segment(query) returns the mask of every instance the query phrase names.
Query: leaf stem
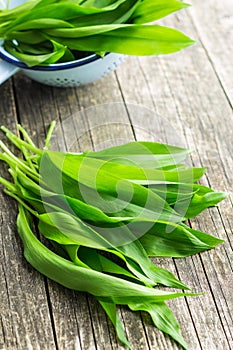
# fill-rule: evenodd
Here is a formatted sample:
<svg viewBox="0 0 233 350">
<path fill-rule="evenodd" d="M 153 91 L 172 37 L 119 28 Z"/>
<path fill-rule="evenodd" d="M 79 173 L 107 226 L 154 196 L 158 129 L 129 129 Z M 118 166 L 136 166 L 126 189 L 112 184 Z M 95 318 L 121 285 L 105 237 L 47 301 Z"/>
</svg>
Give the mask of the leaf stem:
<svg viewBox="0 0 233 350">
<path fill-rule="evenodd" d="M 0 153 L 0 160 L 1 160 L 7 163 L 10 167 L 14 168 L 15 166 L 15 162 L 13 161 L 12 160 L 6 153 Z"/>
<path fill-rule="evenodd" d="M 7 138 L 19 149 L 20 149 L 20 151 L 22 146 L 31 151 L 35 153 L 41 157 L 42 151 L 35 146 L 32 141 L 30 143 L 20 139 L 20 138 L 5 127 L 3 126 L 1 126 L 1 130 L 5 133 Z"/>
<path fill-rule="evenodd" d="M 22 136 L 23 135 L 24 140 L 28 142 L 31 146 L 36 147 L 36 146 L 26 131 L 19 123 L 17 126 L 18 131 L 21 132 Z"/>
<path fill-rule="evenodd" d="M 33 215 L 37 218 L 39 218 L 39 214 L 35 211 L 30 208 L 24 201 L 15 194 L 10 191 L 6 189 L 5 188 L 4 192 L 13 198 L 19 203 Z"/>
<path fill-rule="evenodd" d="M 51 123 L 48 131 L 46 137 L 45 141 L 45 145 L 44 149 L 49 149 L 50 145 L 50 142 L 52 134 L 56 125 L 56 121 L 52 121 L 52 123 Z"/>
<path fill-rule="evenodd" d="M 0 183 L 2 184 L 9 190 L 13 193 L 14 192 L 16 192 L 16 188 L 13 183 L 0 176 Z"/>
<path fill-rule="evenodd" d="M 5 152 L 5 156 L 8 155 L 12 160 L 15 168 L 16 164 L 20 167 L 18 168 L 22 168 L 28 173 L 29 171 L 29 174 L 38 180 L 39 176 L 39 174 L 35 171 L 33 170 L 29 167 L 21 160 L 13 154 L 1 140 L 0 141 L 0 146 L 4 151 Z M 13 163 L 12 162 L 8 162 L 9 165 Z M 2 154 L 3 155 L 4 157 L 4 154 Z"/>
</svg>

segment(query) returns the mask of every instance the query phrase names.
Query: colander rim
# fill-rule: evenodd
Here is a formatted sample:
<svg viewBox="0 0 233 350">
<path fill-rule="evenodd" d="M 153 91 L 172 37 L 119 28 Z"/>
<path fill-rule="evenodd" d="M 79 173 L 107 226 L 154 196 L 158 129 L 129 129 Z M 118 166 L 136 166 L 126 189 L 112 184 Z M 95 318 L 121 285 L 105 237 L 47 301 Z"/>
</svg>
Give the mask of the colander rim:
<svg viewBox="0 0 233 350">
<path fill-rule="evenodd" d="M 102 57 L 94 53 L 87 56 L 83 58 L 72 61 L 61 63 L 52 64 L 45 66 L 39 66 L 29 67 L 24 63 L 19 60 L 5 50 L 1 44 L 0 46 L 0 58 L 14 65 L 24 69 L 38 71 L 52 71 L 61 70 L 78 67 L 88 64 L 102 58 Z M 107 56 L 110 53 L 106 53 Z"/>
</svg>

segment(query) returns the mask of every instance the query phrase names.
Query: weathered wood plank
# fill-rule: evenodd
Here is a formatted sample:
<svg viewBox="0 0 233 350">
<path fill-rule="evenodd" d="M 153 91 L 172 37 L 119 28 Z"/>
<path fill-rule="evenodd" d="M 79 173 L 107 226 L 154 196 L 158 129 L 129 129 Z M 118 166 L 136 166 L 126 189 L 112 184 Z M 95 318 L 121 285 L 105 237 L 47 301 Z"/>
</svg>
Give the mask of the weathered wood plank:
<svg viewBox="0 0 233 350">
<path fill-rule="evenodd" d="M 102 81 L 95 83 L 95 90 L 92 85 L 79 90 L 79 97 L 82 107 L 85 108 L 85 112 L 90 130 L 94 149 L 96 149 L 131 141 L 135 139 L 134 129 L 138 126 L 132 125 L 130 108 L 135 107 L 126 105 L 118 88 L 117 81 L 113 79 L 113 75 Z M 125 308 L 121 308 L 121 314 L 127 335 L 133 349 L 141 350 L 150 349 L 147 336 L 139 313 L 133 313 Z M 98 349 L 104 349 L 102 342 Z M 105 349 L 109 348 L 107 344 Z M 97 339 L 100 340 L 101 336 Z"/>
<path fill-rule="evenodd" d="M 233 95 L 232 72 L 232 58 L 233 52 L 232 48 L 233 34 L 233 9 L 231 0 L 226 0 L 219 2 L 216 0 L 210 2 L 197 0 L 198 1 L 193 2 L 193 6 L 189 12 L 199 36 L 200 39 L 209 57 L 211 63 L 218 77 L 230 104 L 233 105 Z"/>
<path fill-rule="evenodd" d="M 14 350 L 37 349 L 42 349 L 51 350 L 56 349 L 51 321 L 46 289 L 43 276 L 35 272 L 27 263 L 23 257 L 22 245 L 17 233 L 15 223 L 17 210 L 16 203 L 0 191 L 0 199 L 1 207 L 0 222 L 1 222 L 0 231 L 1 242 L 0 249 L 0 259 L 1 263 L 0 272 L 0 305 L 1 315 L 0 338 L 0 348 L 6 350 L 10 349 Z M 1 100 L 0 107 L 1 123 L 12 130 L 16 130 L 17 117 L 15 107 L 14 96 L 11 81 L 0 87 L 0 92 Z M 1 164 L 1 175 L 7 176 L 7 168 Z M 5 139 L 1 134 L 1 139 Z M 34 280 L 35 274 L 37 278 Z"/>
<path fill-rule="evenodd" d="M 176 55 L 162 58 L 140 58 L 137 63 L 131 57 L 130 76 L 137 76 L 137 81 L 144 81 L 143 88 L 146 96 L 151 96 L 156 114 L 152 125 L 159 124 L 162 132 L 155 128 L 150 128 L 154 134 L 155 140 L 162 138 L 164 142 L 175 143 L 179 145 L 186 145 L 195 151 L 192 160 L 195 166 L 208 165 L 207 182 L 216 189 L 227 191 L 231 190 L 232 181 L 229 181 L 232 173 L 232 129 L 228 127 L 232 124 L 232 112 L 218 79 L 205 53 L 200 44 Z M 232 347 L 232 320 L 231 316 L 232 302 L 229 285 L 233 285 L 232 274 L 232 228 L 227 218 L 232 217 L 231 199 L 229 199 L 220 205 L 220 209 L 214 208 L 193 222 L 202 230 L 213 233 L 217 227 L 220 238 L 226 239 L 225 245 L 198 257 L 181 260 L 176 260 L 177 269 L 182 280 L 198 290 L 206 290 L 207 294 L 202 298 L 188 298 L 187 303 L 189 311 L 176 313 L 179 320 L 183 316 L 181 323 L 185 338 L 189 339 L 190 349 L 207 348 L 215 349 Z M 139 103 L 144 102 L 140 89 L 133 90 L 134 82 L 130 83 L 129 68 L 126 67 L 117 73 L 125 102 Z M 190 325 L 194 327 L 188 318 L 192 317 L 199 346 L 190 339 Z M 190 32 L 192 28 L 188 20 L 182 20 L 182 28 Z M 177 302 L 182 304 L 181 300 L 170 303 L 174 309 Z M 127 79 L 128 84 L 124 84 Z M 224 278 L 228 283 L 224 283 Z M 133 116 L 131 118 L 134 124 Z"/>
<path fill-rule="evenodd" d="M 68 149 L 78 151 L 93 148 L 93 143 L 90 137 L 90 131 L 86 119 L 86 115 L 78 113 L 79 102 L 77 98 L 74 90 L 51 89 L 31 82 L 27 79 L 23 77 L 18 77 L 16 91 L 19 109 L 22 125 L 28 128 L 29 132 L 35 136 L 34 141 L 42 146 L 41 142 L 44 137 L 43 133 L 45 129 L 55 116 L 61 120 L 62 129 L 61 140 L 52 139 L 53 146 L 65 150 L 68 146 Z M 59 348 L 63 349 L 71 349 L 75 346 L 84 349 L 100 348 L 104 343 L 107 349 L 118 347 L 114 333 L 106 318 L 104 312 L 100 313 L 100 308 L 96 302 L 91 299 L 87 301 L 86 296 L 78 293 L 72 293 L 49 281 L 49 287 L 52 309 Z M 66 122 L 66 117 L 71 121 L 73 115 L 72 128 Z M 30 105 L 34 105 L 34 115 L 32 116 Z M 109 327 L 111 333 L 101 330 Z M 116 345 L 111 345 L 110 335 Z M 24 93 L 21 95 L 22 85 L 24 86 Z M 72 99 L 72 103 L 66 103 Z M 35 122 L 32 123 L 32 117 Z M 90 310 L 92 315 L 90 318 Z M 77 304 L 77 297 L 79 301 Z"/>
<path fill-rule="evenodd" d="M 67 103 L 72 97 L 75 101 L 75 93 L 71 94 L 71 89 L 54 89 L 35 83 L 23 76 L 18 76 L 15 83 L 16 89 L 16 96 L 21 123 L 33 137 L 33 141 L 42 148 L 45 137 L 45 134 L 51 121 L 61 119 L 70 115 L 72 106 L 75 104 Z M 95 344 L 88 304 L 85 294 L 72 292 L 62 287 L 51 281 L 48 281 L 48 285 L 49 297 L 51 305 L 51 314 L 53 318 L 57 341 L 58 348 L 61 349 L 95 349 Z M 53 148 L 64 150 L 66 149 L 66 141 L 62 133 L 58 135 L 59 139 L 53 138 L 52 143 Z"/>
</svg>

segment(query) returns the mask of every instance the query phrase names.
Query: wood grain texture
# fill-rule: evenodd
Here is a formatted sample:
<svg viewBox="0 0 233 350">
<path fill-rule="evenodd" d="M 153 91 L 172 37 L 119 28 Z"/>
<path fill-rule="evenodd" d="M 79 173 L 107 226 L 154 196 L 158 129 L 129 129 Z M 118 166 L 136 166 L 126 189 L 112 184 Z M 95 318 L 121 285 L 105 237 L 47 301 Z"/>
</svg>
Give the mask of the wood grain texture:
<svg viewBox="0 0 233 350">
<path fill-rule="evenodd" d="M 52 350 L 56 348 L 55 345 L 47 292 L 43 276 L 33 270 L 27 263 L 23 257 L 23 252 L 21 243 L 16 231 L 15 223 L 17 210 L 16 203 L 0 191 L 0 206 L 1 210 L 0 219 L 1 224 L 0 229 L 0 236 L 1 240 L 0 251 L 0 259 L 1 263 L 0 274 L 0 300 L 1 320 L 0 343 L 0 349 L 24 350 L 25 349 L 41 349 Z M 0 88 L 1 102 L 0 107 L 1 123 L 16 132 L 16 106 L 11 82 L 5 84 Z M 1 164 L 1 174 L 7 176 L 7 168 Z M 46 343 L 43 342 L 46 338 Z"/>
<path fill-rule="evenodd" d="M 233 9 L 231 0 L 226 0 L 219 2 L 216 0 L 210 2 L 208 1 L 203 2 L 199 0 L 193 2 L 193 6 L 189 12 L 198 33 L 203 46 L 208 56 L 214 70 L 232 107 L 233 104 L 232 64 L 232 59 L 233 51 L 232 47 L 233 35 Z"/>
<path fill-rule="evenodd" d="M 148 88 L 146 96 L 151 96 L 156 113 L 155 117 L 162 131 L 154 129 L 154 136 L 156 140 L 162 137 L 164 141 L 185 145 L 194 150 L 192 161 L 195 166 L 207 165 L 207 177 L 203 179 L 203 182 L 220 190 L 231 191 L 232 187 L 232 178 L 228 180 L 232 167 L 232 126 L 232 111 L 222 89 L 212 65 L 207 59 L 205 51 L 200 44 L 192 48 L 192 54 L 187 56 L 187 51 L 175 56 L 155 60 L 151 58 L 142 58 L 137 65 L 132 65 L 131 74 L 144 79 Z M 176 265 L 181 279 L 197 290 L 207 290 L 206 296 L 200 298 L 188 299 L 187 303 L 195 328 L 201 348 L 219 349 L 232 348 L 232 319 L 231 315 L 232 301 L 229 286 L 233 286 L 232 271 L 232 227 L 229 227 L 229 217 L 232 217 L 232 199 L 230 198 L 216 208 L 210 209 L 191 224 L 207 232 L 211 229 L 211 233 L 219 234 L 221 238 L 226 239 L 226 243 L 222 246 L 213 251 L 201 254 L 201 256 L 188 259 L 185 265 L 183 261 L 177 260 Z M 127 69 L 118 73 L 118 78 L 121 84 L 125 101 L 132 101 L 132 90 L 129 84 L 123 85 L 124 79 L 129 78 Z M 135 95 L 133 101 L 141 103 L 140 88 Z M 189 19 L 182 21 L 182 27 L 190 29 Z M 180 322 L 188 328 L 190 324 L 187 319 Z M 190 349 L 196 349 L 198 345 L 190 341 Z M 223 217 L 223 212 L 228 214 L 228 219 Z M 173 134 L 169 133 L 172 126 Z M 220 315 L 224 316 L 222 321 Z M 161 89 L 156 88 L 162 85 Z"/>
<path fill-rule="evenodd" d="M 193 152 L 189 164 L 196 166 L 207 166 L 207 174 L 201 181 L 217 190 L 232 192 L 233 154 L 232 78 L 231 49 L 232 35 L 231 14 L 232 8 L 230 0 L 225 0 L 220 3 L 214 0 L 210 4 L 197 0 L 193 8 L 167 20 L 171 26 L 178 27 L 200 41 L 196 45 L 180 53 L 164 57 L 129 58 L 116 71 L 100 81 L 80 88 L 64 89 L 47 87 L 34 82 L 20 74 L 0 87 L 0 123 L 14 130 L 18 121 L 25 127 L 38 145 L 42 147 L 46 130 L 52 120 L 57 120 L 58 127 L 52 140 L 52 147 L 61 150 L 83 151 L 89 149 L 97 149 L 137 139 L 165 142 L 191 148 Z M 1 302 L 0 350 L 45 349 L 80 350 L 122 350 L 111 324 L 95 299 L 85 294 L 71 291 L 45 279 L 30 267 L 23 258 L 22 247 L 15 229 L 16 207 L 14 202 L 1 193 L 1 239 L 0 256 Z M 232 194 L 217 208 L 211 208 L 191 222 L 192 227 L 211 233 L 225 240 L 224 244 L 211 251 L 185 259 L 155 259 L 156 264 L 167 268 L 197 292 L 205 291 L 204 295 L 193 298 L 182 298 L 168 302 L 180 323 L 183 335 L 189 345 L 190 350 L 229 350 L 233 348 L 233 303 L 232 292 L 233 284 L 232 231 L 233 227 Z M 130 341 L 134 350 L 177 350 L 181 348 L 154 327 L 148 315 L 143 313 L 133 313 L 124 307 L 119 307 L 119 313 Z M 6 167 L 0 171 L 6 174 Z"/>
</svg>

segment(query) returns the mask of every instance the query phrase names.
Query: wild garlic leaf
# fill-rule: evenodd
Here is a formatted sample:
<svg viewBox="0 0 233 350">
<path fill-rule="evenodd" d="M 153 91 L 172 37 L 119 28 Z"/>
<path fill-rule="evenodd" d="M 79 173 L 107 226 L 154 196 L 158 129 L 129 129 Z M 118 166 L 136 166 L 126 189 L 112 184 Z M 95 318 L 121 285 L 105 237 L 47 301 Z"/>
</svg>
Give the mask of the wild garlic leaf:
<svg viewBox="0 0 233 350">
<path fill-rule="evenodd" d="M 0 39 L 11 42 L 11 47 L 17 40 L 17 45 L 14 50 L 5 44 L 6 49 L 13 55 L 31 67 L 32 66 L 72 60 L 72 56 L 67 54 L 60 57 L 58 53 L 53 53 L 47 60 L 37 56 L 34 50 L 20 51 L 21 43 L 40 46 L 44 35 L 50 41 L 54 40 L 67 48 L 68 52 L 75 51 L 76 56 L 81 51 L 98 54 L 108 52 L 113 52 L 130 55 L 156 55 L 173 53 L 189 46 L 195 42 L 177 30 L 148 23 L 188 6 L 184 2 L 173 0 L 166 1 L 160 0 L 155 2 L 147 0 L 142 1 L 138 0 L 99 1 L 43 0 L 33 0 L 13 9 L 0 11 L 1 24 L 0 29 Z"/>
<path fill-rule="evenodd" d="M 208 188 L 204 186 L 198 186 L 198 190 L 196 191 L 192 197 L 190 202 L 189 205 L 186 205 L 181 201 L 176 203 L 175 206 L 175 210 L 178 212 L 182 212 L 183 214 L 185 209 L 186 210 L 185 216 L 188 220 L 188 218 L 192 218 L 196 216 L 209 207 L 214 206 L 215 206 L 220 202 L 225 199 L 228 195 L 227 193 L 221 192 L 215 192 L 209 188 Z"/>
<path fill-rule="evenodd" d="M 172 13 L 187 7 L 190 6 L 190 5 L 180 1 L 174 0 L 143 0 L 136 9 L 133 15 L 132 19 L 133 23 L 146 23 L 154 21 L 162 18 Z"/>
<path fill-rule="evenodd" d="M 46 151 L 43 155 L 41 163 L 41 170 L 42 178 L 47 179 L 47 187 L 58 193 L 63 193 L 66 195 L 82 200 L 88 203 L 95 203 L 95 206 L 111 216 L 138 216 L 154 218 L 164 220 L 169 220 L 177 222 L 182 220 L 182 216 L 178 215 L 164 200 L 146 188 L 130 182 L 120 177 L 120 169 L 117 177 L 108 171 L 100 169 L 101 162 L 96 167 L 93 159 L 83 160 L 81 157 L 70 154 L 65 155 L 61 153 L 50 151 Z M 140 176 L 146 177 L 141 172 Z M 51 179 L 56 179 L 56 181 L 51 181 Z M 101 191 L 101 196 L 98 195 Z"/>
<path fill-rule="evenodd" d="M 177 257 L 184 257 L 213 248 L 224 241 L 213 236 L 191 228 L 184 224 L 185 217 L 194 215 L 225 198 L 226 194 L 215 192 L 210 188 L 195 183 L 205 172 L 205 168 L 189 168 L 183 164 L 189 150 L 156 143 L 132 143 L 103 150 L 99 152 L 86 152 L 81 155 L 39 150 L 24 129 L 18 126 L 24 141 L 5 128 L 1 128 L 9 139 L 21 152 L 23 159 L 13 154 L 4 143 L 0 141 L 1 152 L 0 159 L 8 164 L 13 183 L 1 177 L 0 181 L 5 187 L 5 192 L 19 202 L 19 212 L 17 223 L 18 231 L 24 245 L 24 254 L 29 263 L 41 273 L 68 288 L 92 294 L 102 306 L 115 328 L 120 341 L 130 348 L 116 311 L 117 304 L 126 304 L 133 310 L 141 310 L 149 313 L 156 327 L 168 334 L 187 350 L 187 346 L 181 335 L 178 323 L 165 303 L 166 300 L 184 296 L 193 296 L 198 295 L 193 293 L 171 292 L 157 288 L 157 284 L 178 289 L 189 289 L 185 284 L 168 271 L 152 263 L 148 256 Z M 37 239 L 32 230 L 32 217 L 37 218 L 34 223 L 44 236 L 52 242 L 56 253 L 45 246 Z M 49 147 L 53 123 L 45 142 L 45 150 Z M 59 44 L 54 43 L 54 47 L 59 48 Z M 50 0 L 49 4 L 53 4 L 55 0 Z"/>
<path fill-rule="evenodd" d="M 168 222 L 158 222 L 144 235 L 140 238 L 140 241 L 149 256 L 168 257 L 173 257 L 178 258 L 185 257 L 199 253 L 206 250 L 211 249 L 224 242 L 224 241 L 213 236 L 197 230 L 195 230 L 184 224 L 178 225 L 174 225 Z M 141 223 L 139 222 L 135 227 L 135 234 L 140 228 Z"/>
<path fill-rule="evenodd" d="M 110 248 L 112 252 L 114 252 L 114 248 L 124 256 L 128 267 L 133 270 L 136 276 L 143 278 L 143 277 L 136 265 L 139 265 L 141 270 L 146 276 L 145 282 L 149 282 L 148 278 L 153 282 L 172 287 L 187 289 L 185 285 L 179 281 L 169 272 L 163 269 L 157 267 L 148 259 L 147 255 L 139 241 L 136 240 L 137 237 L 132 234 L 127 226 L 121 226 L 116 229 L 112 227 L 113 233 L 113 239 L 111 239 L 111 229 L 105 228 L 104 231 L 99 227 L 90 227 L 86 225 L 77 217 L 65 212 L 60 212 L 58 207 L 57 212 L 53 211 L 38 215 L 39 223 L 38 227 L 41 233 L 47 238 L 53 240 L 62 245 L 72 245 L 76 244 L 89 247 L 106 250 Z M 130 243 L 119 246 L 119 242 L 125 242 L 129 241 Z M 34 206 L 35 201 L 32 197 L 31 205 Z M 25 195 L 25 191 L 21 188 L 21 193 Z M 136 263 L 132 264 L 132 259 Z M 114 238 L 117 233 L 117 239 Z M 27 200 L 30 198 L 26 195 Z"/>
<path fill-rule="evenodd" d="M 186 48 L 194 43 L 194 41 L 176 29 L 155 25 L 132 25 L 128 24 L 123 27 L 108 32 L 104 34 L 94 35 L 79 39 L 78 41 L 72 38 L 66 38 L 54 37 L 54 39 L 73 50 L 90 51 L 97 52 L 95 51 L 113 52 L 130 55 L 140 55 L 138 56 L 169 54 L 180 50 Z"/>
<path fill-rule="evenodd" d="M 95 158 L 101 159 L 105 161 L 110 161 L 116 163 L 128 165 L 135 165 L 141 168 L 149 168 L 153 169 L 175 164 L 176 165 L 185 160 L 191 151 L 187 149 L 159 143 L 155 142 L 132 142 L 118 146 L 110 147 L 102 150 L 93 152 L 91 151 L 85 153 L 85 156 Z"/>
<path fill-rule="evenodd" d="M 132 350 L 131 346 L 127 339 L 125 335 L 125 332 L 121 321 L 117 313 L 116 306 L 117 305 L 113 302 L 109 301 L 105 301 L 99 300 L 97 299 L 105 311 L 112 323 L 115 328 L 116 332 L 117 335 L 120 341 L 131 350 Z"/>
<path fill-rule="evenodd" d="M 153 322 L 157 328 L 168 334 L 180 344 L 184 349 L 188 350 L 188 346 L 181 334 L 180 328 L 179 325 L 172 312 L 166 304 L 165 302 L 155 303 L 154 302 L 150 303 L 144 302 L 146 303 L 141 303 L 129 304 L 130 309 L 134 311 L 138 311 L 141 310 L 149 313 L 151 317 Z"/>
<path fill-rule="evenodd" d="M 66 47 L 60 44 L 58 45 L 54 45 L 54 48 L 52 52 L 45 54 L 37 55 L 33 55 L 22 53 L 17 51 L 15 47 L 9 44 L 9 42 L 6 42 L 5 45 L 6 50 L 14 56 L 16 57 L 23 62 L 24 62 L 30 67 L 41 64 L 48 63 L 54 63 L 58 60 L 63 57 L 66 51 Z"/>
<path fill-rule="evenodd" d="M 18 228 L 20 236 L 24 244 L 24 256 L 33 267 L 46 276 L 68 288 L 81 291 L 85 291 L 96 296 L 102 300 L 112 300 L 118 304 L 127 304 L 134 301 L 139 301 L 141 297 L 153 301 L 158 302 L 175 298 L 186 295 L 188 296 L 197 295 L 196 293 L 167 292 L 150 288 L 98 272 L 93 270 L 80 267 L 54 253 L 42 244 L 34 235 L 31 229 L 30 222 L 28 214 L 20 204 L 19 207 L 19 215 L 17 221 Z M 108 294 L 110 290 L 112 294 Z"/>
</svg>

